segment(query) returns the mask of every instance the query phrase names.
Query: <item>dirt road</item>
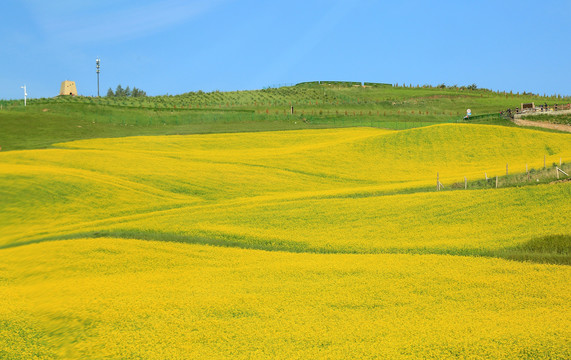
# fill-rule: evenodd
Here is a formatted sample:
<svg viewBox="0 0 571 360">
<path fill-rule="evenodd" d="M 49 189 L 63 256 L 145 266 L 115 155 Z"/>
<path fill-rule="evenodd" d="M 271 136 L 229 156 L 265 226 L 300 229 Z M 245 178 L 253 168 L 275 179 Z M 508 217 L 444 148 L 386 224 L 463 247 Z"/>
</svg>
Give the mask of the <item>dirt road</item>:
<svg viewBox="0 0 571 360">
<path fill-rule="evenodd" d="M 517 118 L 513 120 L 516 125 L 523 126 L 539 127 L 557 130 L 561 131 L 570 132 L 571 134 L 571 126 L 567 125 L 559 124 L 554 124 L 546 122 L 533 121 L 517 119 Z"/>
</svg>

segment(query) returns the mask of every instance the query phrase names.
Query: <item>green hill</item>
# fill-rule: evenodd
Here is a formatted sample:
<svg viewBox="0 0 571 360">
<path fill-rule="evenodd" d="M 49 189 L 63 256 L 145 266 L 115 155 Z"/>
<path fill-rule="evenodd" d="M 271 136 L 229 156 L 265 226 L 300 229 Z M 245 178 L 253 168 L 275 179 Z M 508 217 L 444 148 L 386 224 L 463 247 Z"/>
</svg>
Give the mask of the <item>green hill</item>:
<svg viewBox="0 0 571 360">
<path fill-rule="evenodd" d="M 467 88 L 399 87 L 384 85 L 355 86 L 350 83 L 324 82 L 299 84 L 294 86 L 248 91 L 220 92 L 194 92 L 173 96 L 162 96 L 138 98 L 116 98 L 60 97 L 48 99 L 30 99 L 26 108 L 18 101 L 3 101 L 0 116 L 0 147 L 4 150 L 46 148 L 54 143 L 89 138 L 178 134 L 258 131 L 357 126 L 367 126 L 399 130 L 436 124 L 461 121 L 469 107 L 473 115 L 496 114 L 508 108 L 514 108 L 525 102 L 552 103 L 563 100 L 532 95 L 505 94 L 486 90 L 471 90 Z M 507 125 L 512 124 L 497 116 L 492 116 L 479 122 Z"/>
</svg>

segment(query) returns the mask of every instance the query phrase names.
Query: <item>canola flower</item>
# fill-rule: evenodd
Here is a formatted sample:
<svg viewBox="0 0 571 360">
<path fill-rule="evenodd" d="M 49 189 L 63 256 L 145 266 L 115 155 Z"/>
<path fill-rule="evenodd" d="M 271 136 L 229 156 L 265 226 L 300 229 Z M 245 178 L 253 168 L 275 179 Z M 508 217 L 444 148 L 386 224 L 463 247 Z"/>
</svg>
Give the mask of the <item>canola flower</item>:
<svg viewBox="0 0 571 360">
<path fill-rule="evenodd" d="M 504 168 L 507 157 L 524 167 L 526 159 L 542 160 L 540 154 L 549 148 L 553 157 L 571 158 L 571 135 L 489 126 L 442 125 L 400 132 L 372 129 L 352 129 L 263 133 L 149 137 L 86 140 L 62 144 L 60 149 L 13 152 L 1 154 L 0 178 L 5 185 L 0 187 L 0 207 L 5 215 L 1 221 L 0 246 L 105 231 L 118 235 L 120 231 L 127 231 L 137 238 L 143 231 L 157 237 L 176 236 L 195 242 L 205 239 L 245 247 L 326 252 L 421 252 L 454 253 L 476 249 L 493 250 L 517 245 L 545 235 L 568 234 L 570 224 L 553 215 L 570 212 L 568 184 L 547 187 L 442 193 L 386 194 L 434 184 L 435 169 L 442 169 L 442 182 L 470 172 L 483 174 L 485 169 Z"/>
<path fill-rule="evenodd" d="M 4 265 L 0 270 L 0 317 L 3 325 L 0 331 L 0 357 L 14 359 L 93 359 L 266 358 L 289 359 L 316 358 L 487 358 L 491 359 L 566 358 L 570 356 L 571 321 L 569 317 L 571 294 L 571 269 L 567 266 L 541 265 L 495 259 L 432 255 L 382 254 L 375 255 L 326 254 L 297 254 L 132 240 L 103 238 L 48 242 L 0 250 Z"/>
<path fill-rule="evenodd" d="M 94 139 L 60 144 L 55 149 L 0 152 L 0 358 L 24 359 L 317 358 L 570 358 L 569 266 L 525 263 L 481 257 L 531 244 L 548 245 L 554 235 L 569 236 L 571 225 L 564 215 L 571 211 L 571 183 L 504 189 L 434 193 L 420 190 L 435 183 L 435 173 L 445 185 L 467 176 L 475 178 L 502 173 L 508 161 L 513 172 L 543 165 L 544 154 L 548 162 L 571 161 L 571 135 L 489 126 L 442 125 L 399 132 L 371 129 L 348 129 L 262 133 Z M 568 261 L 568 247 L 554 255 Z"/>
</svg>

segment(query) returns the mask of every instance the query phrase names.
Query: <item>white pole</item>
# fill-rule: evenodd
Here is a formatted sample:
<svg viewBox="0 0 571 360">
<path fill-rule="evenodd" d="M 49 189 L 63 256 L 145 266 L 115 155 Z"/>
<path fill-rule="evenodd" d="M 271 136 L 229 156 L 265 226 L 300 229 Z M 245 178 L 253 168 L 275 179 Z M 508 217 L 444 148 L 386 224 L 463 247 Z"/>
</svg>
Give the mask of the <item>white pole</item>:
<svg viewBox="0 0 571 360">
<path fill-rule="evenodd" d="M 24 96 L 25 96 L 24 100 L 24 104 L 26 107 L 26 100 L 27 96 L 26 85 L 20 87 L 24 89 Z"/>
</svg>

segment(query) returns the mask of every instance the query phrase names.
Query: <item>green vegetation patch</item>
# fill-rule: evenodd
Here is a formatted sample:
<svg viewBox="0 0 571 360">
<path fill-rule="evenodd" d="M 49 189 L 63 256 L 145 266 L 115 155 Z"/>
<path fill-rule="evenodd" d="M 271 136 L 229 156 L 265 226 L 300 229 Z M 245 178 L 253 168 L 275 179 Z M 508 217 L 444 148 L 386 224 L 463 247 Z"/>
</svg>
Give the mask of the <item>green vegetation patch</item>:
<svg viewBox="0 0 571 360">
<path fill-rule="evenodd" d="M 496 92 L 474 86 L 464 87 L 395 86 L 381 83 L 365 83 L 365 88 L 358 82 L 323 81 L 303 83 L 297 85 L 248 91 L 210 92 L 196 91 L 174 96 L 113 96 L 99 98 L 62 96 L 48 99 L 29 99 L 27 108 L 22 101 L 0 100 L 0 146 L 3 151 L 25 149 L 46 148 L 55 143 L 88 138 L 204 133 L 239 132 L 348 127 L 361 126 L 400 130 L 446 123 L 462 122 L 467 108 L 472 110 L 471 123 L 513 126 L 511 122 L 498 116 L 499 112 L 508 108 L 516 108 L 520 102 L 553 102 L 557 99 L 529 94 L 519 94 Z"/>
</svg>

